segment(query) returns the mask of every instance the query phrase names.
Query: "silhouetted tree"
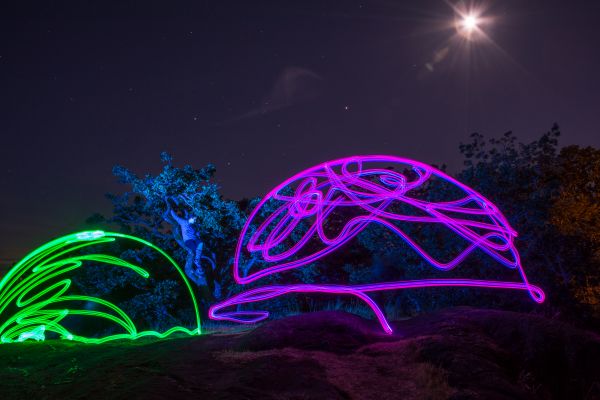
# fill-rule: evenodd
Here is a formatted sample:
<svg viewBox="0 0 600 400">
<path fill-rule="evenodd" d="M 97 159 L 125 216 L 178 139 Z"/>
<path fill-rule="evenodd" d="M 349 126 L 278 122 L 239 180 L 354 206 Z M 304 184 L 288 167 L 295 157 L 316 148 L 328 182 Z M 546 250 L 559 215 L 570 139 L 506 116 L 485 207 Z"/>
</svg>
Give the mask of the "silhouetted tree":
<svg viewBox="0 0 600 400">
<path fill-rule="evenodd" d="M 461 144 L 460 149 L 465 157 L 465 167 L 458 178 L 483 193 L 500 207 L 519 234 L 517 244 L 522 256 L 523 263 L 532 281 L 541 283 L 548 293 L 547 307 L 563 313 L 570 313 L 585 317 L 591 304 L 598 308 L 600 289 L 598 284 L 599 266 L 596 255 L 599 247 L 600 208 L 598 204 L 600 177 L 600 151 L 592 148 L 567 147 L 558 152 L 559 127 L 555 124 L 550 131 L 542 135 L 539 139 L 527 144 L 519 143 L 510 132 L 500 138 L 487 141 L 480 135 L 473 134 L 471 143 Z"/>
<path fill-rule="evenodd" d="M 579 263 L 568 260 L 568 274 L 565 278 L 565 282 L 569 287 L 578 302 L 588 307 L 596 318 L 600 318 L 600 150 L 589 147 L 583 148 L 576 146 L 570 146 L 562 149 L 557 159 L 557 173 L 560 184 L 559 191 L 552 204 L 550 216 L 550 221 L 560 232 L 576 244 L 575 248 L 579 255 L 585 257 L 587 261 Z"/>
</svg>

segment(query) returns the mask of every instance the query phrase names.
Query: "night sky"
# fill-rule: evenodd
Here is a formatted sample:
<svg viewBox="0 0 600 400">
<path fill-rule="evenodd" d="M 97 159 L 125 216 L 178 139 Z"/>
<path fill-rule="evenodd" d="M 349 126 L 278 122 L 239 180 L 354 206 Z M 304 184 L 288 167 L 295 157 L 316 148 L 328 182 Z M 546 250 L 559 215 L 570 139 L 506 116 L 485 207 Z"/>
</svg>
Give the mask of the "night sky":
<svg viewBox="0 0 600 400">
<path fill-rule="evenodd" d="M 471 41 L 456 33 L 452 3 L 441 1 L 259 1 L 188 3 L 139 1 L 133 2 L 21 2 L 18 9 L 0 5 L 0 131 L 1 135 L 0 260 L 15 259 L 48 240 L 84 226 L 83 221 L 94 212 L 110 212 L 111 206 L 103 193 L 124 191 L 110 171 L 115 164 L 125 165 L 140 174 L 160 171 L 160 151 L 171 152 L 177 165 L 189 163 L 197 168 L 214 162 L 224 195 L 234 199 L 262 194 L 297 170 L 340 156 L 373 153 L 391 154 L 449 166 L 450 172 L 460 167 L 458 144 L 475 131 L 494 137 L 511 129 L 523 142 L 535 139 L 557 121 L 563 133 L 561 144 L 600 145 L 600 1 L 515 0 L 477 3 L 481 22 Z"/>
</svg>

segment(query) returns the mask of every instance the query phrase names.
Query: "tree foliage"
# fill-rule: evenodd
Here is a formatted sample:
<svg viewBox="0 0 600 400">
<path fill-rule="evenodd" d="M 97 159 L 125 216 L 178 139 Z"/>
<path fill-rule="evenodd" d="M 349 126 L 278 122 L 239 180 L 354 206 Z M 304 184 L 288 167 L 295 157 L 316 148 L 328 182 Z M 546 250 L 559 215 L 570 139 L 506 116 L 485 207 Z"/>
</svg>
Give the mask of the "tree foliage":
<svg viewBox="0 0 600 400">
<path fill-rule="evenodd" d="M 590 313 L 600 316 L 600 291 L 598 285 L 599 264 L 597 259 L 600 210 L 598 203 L 600 176 L 600 150 L 570 146 L 558 151 L 559 127 L 555 124 L 550 131 L 531 143 L 519 143 L 510 132 L 500 138 L 487 141 L 480 135 L 474 134 L 470 143 L 461 145 L 460 149 L 465 157 L 465 167 L 458 178 L 483 193 L 498 205 L 519 233 L 517 246 L 521 251 L 523 262 L 532 280 L 543 285 L 549 294 L 547 306 L 564 313 L 575 309 L 580 316 Z M 584 297 L 588 298 L 586 302 L 580 301 Z"/>
<path fill-rule="evenodd" d="M 210 164 L 198 170 L 187 164 L 181 168 L 174 166 L 172 157 L 166 153 L 162 153 L 161 158 L 163 165 L 162 171 L 156 175 L 147 174 L 141 177 L 122 165 L 114 167 L 113 172 L 120 182 L 129 186 L 129 190 L 120 195 L 108 195 L 114 206 L 113 214 L 106 222 L 118 224 L 124 231 L 151 241 L 174 255 L 178 262 L 185 265 L 186 272 L 190 278 L 194 265 L 194 256 L 184 242 L 181 227 L 170 212 L 175 209 L 187 217 L 196 217 L 190 225 L 203 245 L 202 271 L 207 279 L 200 289 L 204 307 L 217 298 L 231 293 L 222 291 L 224 287 L 232 288 L 230 268 L 237 236 L 245 220 L 245 215 L 238 202 L 224 199 L 219 190 L 219 186 L 212 180 L 216 169 Z"/>
<path fill-rule="evenodd" d="M 566 282 L 575 297 L 575 301 L 587 307 L 595 317 L 600 317 L 600 150 L 589 147 L 583 148 L 576 146 L 570 146 L 562 149 L 557 159 L 557 169 L 559 173 L 560 189 L 552 202 L 550 220 L 553 226 L 573 244 L 573 249 L 586 258 L 580 263 L 570 263 L 570 269 L 573 273 Z"/>
<path fill-rule="evenodd" d="M 521 143 L 510 131 L 497 138 L 488 139 L 476 133 L 458 147 L 465 160 L 462 169 L 455 174 L 458 180 L 472 187 L 496 204 L 519 234 L 516 244 L 530 280 L 544 288 L 548 294 L 547 304 L 540 309 L 565 314 L 574 311 L 581 317 L 600 316 L 600 150 L 571 146 L 558 150 L 559 128 L 555 125 L 533 142 Z M 113 172 L 129 189 L 122 194 L 109 196 L 114 206 L 113 214 L 105 222 L 119 225 L 124 231 L 151 241 L 166 250 L 187 267 L 194 261 L 183 240 L 180 226 L 169 211 L 174 208 L 196 218 L 192 225 L 204 245 L 204 252 L 215 264 L 203 263 L 207 278 L 206 284 L 199 289 L 205 307 L 240 290 L 233 282 L 231 270 L 236 241 L 248 215 L 260 199 L 234 201 L 224 199 L 214 181 L 215 168 L 211 165 L 196 169 L 189 165 L 177 168 L 168 154 L 162 153 L 163 169 L 156 175 L 147 174 L 141 177 L 125 167 L 117 166 Z M 381 226 L 373 225 L 339 251 L 310 265 L 267 280 L 313 283 L 353 283 L 433 277 L 450 274 L 432 269 L 401 239 Z M 378 293 L 386 309 L 407 315 L 459 304 L 508 307 L 522 310 L 535 309 L 529 299 L 495 292 L 482 294 L 470 289 L 452 288 Z M 433 227 L 414 224 L 402 228 L 435 256 L 440 257 L 460 244 L 458 239 Z M 460 269 L 477 278 L 506 280 L 505 269 L 492 266 L 493 259 L 476 254 L 467 259 Z M 452 187 L 427 183 L 419 189 L 423 198 L 439 201 L 447 197 Z M 282 308 L 297 309 L 310 308 L 304 295 L 293 299 L 277 300 Z M 150 304 L 153 294 L 149 293 L 143 307 L 139 305 L 140 316 L 160 311 L 160 307 Z M 348 219 L 342 209 L 330 215 L 331 229 Z M 267 205 L 262 213 L 273 211 Z"/>
</svg>

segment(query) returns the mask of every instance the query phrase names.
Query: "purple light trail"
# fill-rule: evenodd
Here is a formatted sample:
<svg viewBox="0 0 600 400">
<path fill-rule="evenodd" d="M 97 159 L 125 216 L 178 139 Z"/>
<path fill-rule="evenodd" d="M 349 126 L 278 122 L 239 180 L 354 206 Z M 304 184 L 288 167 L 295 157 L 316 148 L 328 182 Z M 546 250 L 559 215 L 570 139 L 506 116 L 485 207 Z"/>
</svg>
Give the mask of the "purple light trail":
<svg viewBox="0 0 600 400">
<path fill-rule="evenodd" d="M 363 231 L 370 224 L 377 223 L 393 231 L 431 265 L 440 270 L 452 270 L 476 249 L 480 249 L 508 268 L 517 270 L 522 281 L 516 282 L 464 279 L 427 279 L 354 285 L 312 284 L 275 285 L 251 289 L 212 306 L 209 311 L 209 318 L 244 323 L 255 323 L 268 317 L 268 311 L 223 311 L 223 309 L 243 304 L 263 301 L 289 293 L 312 293 L 316 292 L 355 295 L 370 307 L 387 333 L 393 332 L 380 308 L 366 293 L 398 289 L 449 286 L 496 288 L 526 290 L 535 302 L 544 302 L 545 295 L 542 289 L 529 283 L 513 241 L 517 234 L 494 204 L 472 189 L 433 167 L 416 161 L 392 156 L 372 155 L 344 158 L 324 163 L 301 172 L 284 181 L 265 196 L 252 212 L 242 230 L 237 244 L 233 268 L 234 278 L 238 284 L 248 284 L 267 276 L 307 265 L 331 253 Z M 449 261 L 438 260 L 424 249 L 398 225 L 405 222 L 441 224 L 463 238 L 469 244 Z M 433 202 L 418 197 L 418 191 L 433 178 L 445 181 L 461 193 L 461 197 L 449 201 Z M 326 229 L 328 220 L 333 211 L 342 207 L 361 212 L 347 221 L 337 234 L 329 236 Z M 268 213 L 261 223 L 257 222 L 264 209 L 274 201 L 278 206 L 274 212 Z M 250 269 L 257 258 L 269 265 L 251 274 Z M 413 213 L 401 212 L 394 205 L 409 206 Z M 388 168 L 401 166 L 404 172 Z M 301 238 L 293 241 L 292 235 Z"/>
</svg>

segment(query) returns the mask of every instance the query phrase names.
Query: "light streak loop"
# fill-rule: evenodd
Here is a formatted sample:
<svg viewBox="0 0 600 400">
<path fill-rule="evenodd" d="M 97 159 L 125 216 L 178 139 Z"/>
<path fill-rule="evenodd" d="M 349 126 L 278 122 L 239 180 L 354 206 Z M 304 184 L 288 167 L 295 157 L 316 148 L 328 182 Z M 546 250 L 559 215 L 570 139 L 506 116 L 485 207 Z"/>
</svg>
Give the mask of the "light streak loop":
<svg viewBox="0 0 600 400">
<path fill-rule="evenodd" d="M 368 155 L 343 158 L 314 166 L 287 179 L 268 193 L 253 210 L 242 230 L 236 248 L 233 269 L 234 280 L 242 286 L 274 274 L 283 272 L 310 264 L 335 251 L 370 225 L 374 223 L 389 229 L 402 239 L 433 267 L 446 271 L 455 268 L 478 248 L 506 267 L 518 271 L 521 282 L 463 279 L 427 279 L 407 281 L 374 283 L 366 285 L 314 285 L 308 284 L 263 286 L 243 292 L 212 306 L 208 312 L 211 319 L 250 323 L 265 319 L 270 314 L 266 311 L 228 311 L 224 309 L 248 303 L 263 301 L 289 293 L 326 293 L 355 295 L 368 304 L 387 333 L 391 333 L 391 328 L 382 311 L 366 293 L 388 290 L 445 286 L 478 287 L 524 290 L 538 303 L 544 302 L 545 295 L 542 289 L 529 283 L 521 264 L 520 257 L 514 243 L 516 232 L 495 205 L 479 193 L 439 170 L 418 161 L 386 155 Z M 439 260 L 429 253 L 400 227 L 399 223 L 440 224 L 462 238 L 469 244 L 449 261 Z M 462 194 L 460 198 L 444 201 L 428 201 L 415 194 L 428 183 L 440 179 Z M 327 233 L 328 219 L 335 210 L 344 208 L 360 212 L 345 223 L 337 234 Z M 267 266 L 250 274 L 251 263 L 243 260 L 257 258 L 265 262 Z M 259 216 L 267 203 L 276 202 L 277 208 L 261 222 Z M 397 204 L 414 212 L 398 211 Z M 294 234 L 301 237 L 298 241 L 291 240 Z M 397 172 L 403 169 L 410 172 Z"/>
<path fill-rule="evenodd" d="M 149 336 L 163 338 L 177 332 L 193 335 L 201 334 L 200 317 L 198 305 L 191 286 L 184 273 L 174 260 L 161 249 L 146 241 L 136 237 L 124 234 L 100 231 L 86 231 L 68 235 L 49 242 L 33 251 L 14 266 L 0 282 L 0 343 L 21 342 L 27 340 L 45 340 L 47 332 L 51 332 L 64 339 L 88 343 L 100 343 L 120 339 L 136 339 Z M 147 270 L 120 258 L 105 254 L 82 254 L 80 250 L 96 245 L 115 241 L 116 240 L 127 240 L 150 248 L 159 254 L 168 265 L 176 270 L 190 296 L 195 319 L 195 326 L 191 328 L 179 326 L 172 327 L 164 332 L 149 330 L 139 332 L 133 321 L 120 307 L 109 301 L 93 296 L 72 293 L 72 280 L 67 275 L 91 262 L 95 265 L 108 265 L 130 269 L 143 278 L 149 278 L 150 274 Z M 88 337 L 76 334 L 64 325 L 64 320 L 69 314 L 104 319 L 119 328 L 123 332 L 100 337 Z M 77 308 L 81 303 L 88 303 L 105 308 L 101 311 Z"/>
</svg>

